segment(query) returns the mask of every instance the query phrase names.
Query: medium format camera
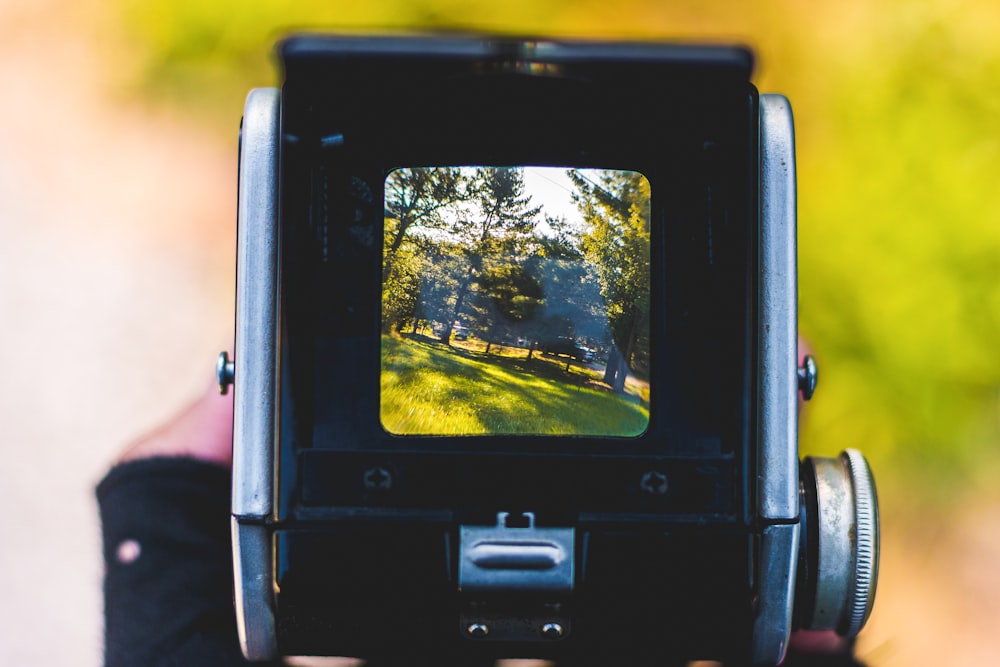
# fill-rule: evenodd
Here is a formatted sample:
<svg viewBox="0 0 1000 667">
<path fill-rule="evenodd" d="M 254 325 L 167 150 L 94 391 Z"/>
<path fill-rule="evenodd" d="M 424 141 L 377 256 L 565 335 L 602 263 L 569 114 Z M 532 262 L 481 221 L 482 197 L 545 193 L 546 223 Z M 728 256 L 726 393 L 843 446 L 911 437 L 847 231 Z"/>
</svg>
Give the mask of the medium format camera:
<svg viewBox="0 0 1000 667">
<path fill-rule="evenodd" d="M 459 37 L 380 37 L 301 35 L 279 45 L 284 85 L 250 92 L 241 127 L 235 357 L 219 356 L 220 385 L 235 391 L 232 521 L 237 618 L 244 653 L 254 661 L 284 655 L 350 656 L 386 661 L 484 663 L 503 657 L 532 657 L 580 663 L 669 664 L 697 658 L 770 665 L 782 660 L 792 630 L 811 627 L 855 636 L 870 615 L 877 576 L 879 515 L 872 475 L 859 452 L 798 460 L 798 403 L 815 388 L 817 373 L 811 357 L 799 367 L 797 327 L 796 186 L 792 115 L 785 97 L 759 94 L 750 81 L 753 55 L 742 48 Z"/>
</svg>

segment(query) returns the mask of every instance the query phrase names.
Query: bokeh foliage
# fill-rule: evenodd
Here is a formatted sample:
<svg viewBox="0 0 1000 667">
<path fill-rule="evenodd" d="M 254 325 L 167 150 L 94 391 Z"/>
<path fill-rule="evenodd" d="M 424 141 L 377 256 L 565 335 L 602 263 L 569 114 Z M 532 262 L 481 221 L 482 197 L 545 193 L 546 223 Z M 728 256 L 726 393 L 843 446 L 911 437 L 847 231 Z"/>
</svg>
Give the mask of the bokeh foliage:
<svg viewBox="0 0 1000 667">
<path fill-rule="evenodd" d="M 1000 6 L 990 0 L 937 0 L 932 2 L 844 0 L 750 2 L 539 0 L 385 0 L 375 3 L 305 1 L 252 4 L 223 0 L 122 0 L 116 24 L 118 41 L 138 63 L 135 82 L 142 94 L 183 107 L 215 124 L 223 116 L 234 127 L 246 92 L 251 86 L 274 85 L 278 78 L 271 61 L 273 42 L 290 29 L 466 29 L 526 34 L 734 41 L 753 45 L 759 56 L 758 87 L 787 94 L 795 108 L 799 173 L 800 323 L 820 362 L 821 382 L 804 427 L 802 445 L 805 452 L 832 454 L 847 446 L 863 448 L 873 461 L 881 481 L 901 480 L 941 492 L 930 497 L 945 498 L 984 470 L 996 471 L 1000 455 L 1000 201 L 997 184 L 1000 166 Z"/>
</svg>

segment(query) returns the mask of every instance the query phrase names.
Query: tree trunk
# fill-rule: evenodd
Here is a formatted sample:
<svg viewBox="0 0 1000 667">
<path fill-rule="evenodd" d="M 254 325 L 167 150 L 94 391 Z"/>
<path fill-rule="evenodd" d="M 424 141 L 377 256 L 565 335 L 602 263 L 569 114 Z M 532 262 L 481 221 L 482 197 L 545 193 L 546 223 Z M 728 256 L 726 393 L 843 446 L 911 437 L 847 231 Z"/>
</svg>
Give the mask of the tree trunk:
<svg viewBox="0 0 1000 667">
<path fill-rule="evenodd" d="M 469 266 L 466 277 L 461 286 L 457 295 L 452 317 L 448 321 L 444 332 L 440 341 L 450 345 L 450 339 L 454 324 L 457 319 L 474 276 L 474 266 Z"/>
<path fill-rule="evenodd" d="M 607 384 L 617 393 L 623 393 L 624 389 L 625 380 L 627 376 L 628 366 L 625 359 L 618 349 L 616 344 L 612 344 L 603 380 Z"/>
</svg>

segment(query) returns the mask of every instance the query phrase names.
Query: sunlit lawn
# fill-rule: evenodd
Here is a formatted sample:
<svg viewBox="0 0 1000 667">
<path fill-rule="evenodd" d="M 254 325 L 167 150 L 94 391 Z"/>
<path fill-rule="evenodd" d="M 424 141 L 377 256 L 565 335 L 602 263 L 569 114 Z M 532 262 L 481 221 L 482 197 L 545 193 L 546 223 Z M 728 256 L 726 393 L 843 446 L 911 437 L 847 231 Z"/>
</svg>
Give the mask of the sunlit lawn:
<svg viewBox="0 0 1000 667">
<path fill-rule="evenodd" d="M 385 430 L 397 434 L 436 434 L 445 435 L 506 434 L 636 436 L 644 432 L 648 423 L 648 389 L 630 383 L 625 394 L 616 394 L 600 382 L 602 372 L 563 359 L 543 357 L 537 352 L 527 360 L 527 350 L 516 348 L 494 348 L 487 354 L 482 343 L 457 341 L 452 348 L 423 337 L 407 338 L 384 336 L 382 342 L 381 417 Z"/>
</svg>

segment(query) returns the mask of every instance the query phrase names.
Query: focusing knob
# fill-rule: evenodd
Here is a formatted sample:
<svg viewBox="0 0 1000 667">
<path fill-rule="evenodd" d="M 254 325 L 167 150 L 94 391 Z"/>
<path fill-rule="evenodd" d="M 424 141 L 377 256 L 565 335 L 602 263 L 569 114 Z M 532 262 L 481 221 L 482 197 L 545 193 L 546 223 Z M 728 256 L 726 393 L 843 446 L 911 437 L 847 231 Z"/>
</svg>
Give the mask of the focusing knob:
<svg viewBox="0 0 1000 667">
<path fill-rule="evenodd" d="M 879 557 L 879 520 L 877 494 L 871 470 L 861 452 L 849 448 L 836 459 L 815 457 L 806 458 L 802 465 L 802 528 L 799 578 L 796 599 L 796 615 L 799 625 L 808 629 L 834 629 L 843 636 L 852 637 L 858 634 L 869 618 L 873 605 L 877 581 Z"/>
</svg>

